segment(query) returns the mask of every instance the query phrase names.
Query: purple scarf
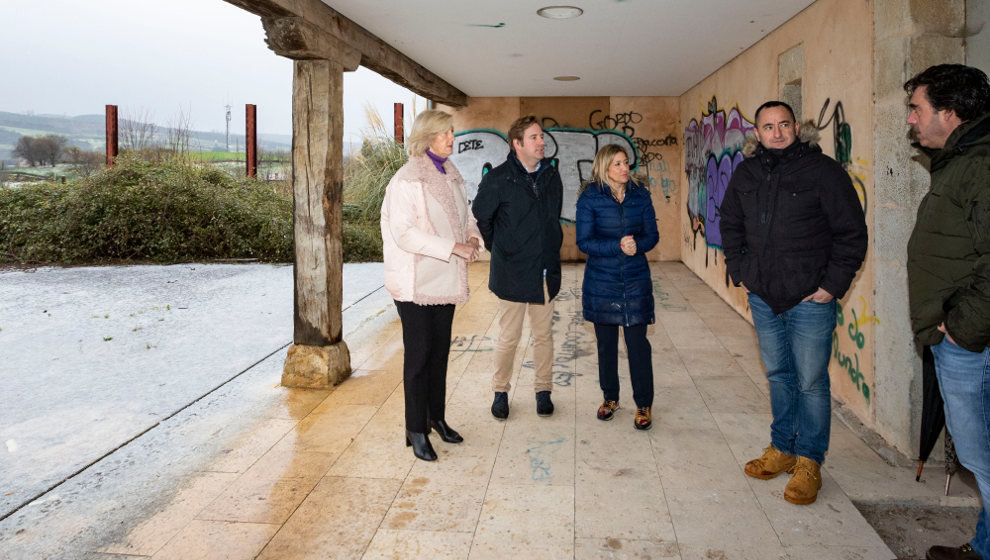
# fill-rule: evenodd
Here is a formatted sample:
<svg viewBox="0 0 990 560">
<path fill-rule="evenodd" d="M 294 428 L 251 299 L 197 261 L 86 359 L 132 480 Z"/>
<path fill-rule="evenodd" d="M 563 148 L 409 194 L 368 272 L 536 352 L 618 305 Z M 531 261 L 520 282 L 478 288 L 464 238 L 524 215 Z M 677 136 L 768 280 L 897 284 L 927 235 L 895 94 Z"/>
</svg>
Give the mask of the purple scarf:
<svg viewBox="0 0 990 560">
<path fill-rule="evenodd" d="M 434 154 L 428 149 L 426 151 L 426 155 L 430 158 L 437 169 L 441 174 L 446 174 L 443 165 L 447 160 L 447 158 L 442 158 Z"/>
</svg>

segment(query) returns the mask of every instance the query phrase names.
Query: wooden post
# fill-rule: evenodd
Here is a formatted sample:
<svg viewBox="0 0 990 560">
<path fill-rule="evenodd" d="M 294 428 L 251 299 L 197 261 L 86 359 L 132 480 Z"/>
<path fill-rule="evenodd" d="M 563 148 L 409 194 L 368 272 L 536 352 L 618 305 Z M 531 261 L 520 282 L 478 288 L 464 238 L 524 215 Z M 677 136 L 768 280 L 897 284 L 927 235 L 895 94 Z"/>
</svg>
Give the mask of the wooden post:
<svg viewBox="0 0 990 560">
<path fill-rule="evenodd" d="M 293 138 L 292 142 L 295 252 L 294 279 L 295 294 L 294 343 L 288 350 L 282 376 L 283 386 L 325 388 L 338 384 L 350 375 L 350 355 L 346 344 L 342 339 L 342 223 L 343 69 L 340 63 L 329 60 L 311 59 L 294 61 L 293 96 Z"/>
<path fill-rule="evenodd" d="M 113 167 L 116 158 L 118 154 L 118 115 L 117 106 L 108 104 L 105 109 L 106 115 L 106 123 L 105 127 L 106 141 L 106 166 Z"/>
<path fill-rule="evenodd" d="M 248 177 L 255 177 L 257 172 L 257 109 L 255 104 L 246 104 L 246 173 Z"/>
<path fill-rule="evenodd" d="M 404 144 L 404 118 L 403 103 L 394 103 L 394 137 L 396 142 L 400 144 Z"/>
</svg>

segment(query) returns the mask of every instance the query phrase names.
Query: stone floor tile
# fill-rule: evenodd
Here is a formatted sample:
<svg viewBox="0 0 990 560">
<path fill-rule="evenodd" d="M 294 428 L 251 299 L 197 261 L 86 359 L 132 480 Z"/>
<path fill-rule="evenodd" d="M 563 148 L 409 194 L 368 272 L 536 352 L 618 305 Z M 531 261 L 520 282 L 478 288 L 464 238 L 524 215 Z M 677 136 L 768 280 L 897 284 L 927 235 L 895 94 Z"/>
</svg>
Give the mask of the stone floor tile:
<svg viewBox="0 0 990 560">
<path fill-rule="evenodd" d="M 665 489 L 676 488 L 689 488 L 701 491 L 713 489 L 734 490 L 749 490 L 744 474 L 710 414 L 678 409 L 657 417 L 649 433 L 658 470 Z"/>
<path fill-rule="evenodd" d="M 314 483 L 325 475 L 339 455 L 334 453 L 299 451 L 293 444 L 280 442 L 256 461 L 244 474 L 244 478 L 253 478 L 263 480 L 274 480 L 296 478 L 312 480 Z"/>
<path fill-rule="evenodd" d="M 271 448 L 288 433 L 296 427 L 298 421 L 275 418 L 264 421 L 238 438 L 224 449 L 216 459 L 206 470 L 221 472 L 243 472 L 253 464 L 259 456 Z"/>
<path fill-rule="evenodd" d="M 503 435 L 491 478 L 493 483 L 507 484 L 574 485 L 574 422 L 558 422 L 552 424 L 537 416 L 534 411 L 520 411 L 519 420 L 513 421 L 511 416 Z"/>
<path fill-rule="evenodd" d="M 668 558 L 680 560 L 680 556 L 676 542 L 671 541 L 667 542 L 613 538 L 576 538 L 574 560 L 650 560 Z"/>
<path fill-rule="evenodd" d="M 772 414 L 767 411 L 763 413 L 725 413 L 717 412 L 712 414 L 732 452 L 740 466 L 751 460 L 761 456 L 765 447 L 770 444 L 770 425 L 772 421 Z"/>
<path fill-rule="evenodd" d="M 771 523 L 783 545 L 856 546 L 874 549 L 886 547 L 883 542 L 836 483 L 827 474 L 823 474 L 823 485 L 815 503 L 803 506 L 794 505 L 783 499 L 784 489 L 791 476 L 784 474 L 776 479 L 765 481 L 750 478 L 754 493 L 759 501 L 762 510 Z"/>
<path fill-rule="evenodd" d="M 216 559 L 237 560 L 252 560 L 279 529 L 280 524 L 270 524 L 197 520 L 192 522 L 153 556 L 151 560 L 212 560 Z"/>
<path fill-rule="evenodd" d="M 755 547 L 685 544 L 679 543 L 680 556 L 681 560 L 793 560 L 785 549 L 778 543 L 767 543 Z"/>
<path fill-rule="evenodd" d="M 529 484 L 501 484 L 491 483 L 489 487 L 474 538 L 470 555 L 470 560 L 515 558 L 570 559 L 574 557 L 574 486 L 541 486 Z"/>
<path fill-rule="evenodd" d="M 665 485 L 667 502 L 679 545 L 689 545 L 702 546 L 713 549 L 740 549 L 765 547 L 768 551 L 780 546 L 778 538 L 761 508 L 761 504 L 750 490 L 703 490 L 695 488 L 669 488 Z"/>
<path fill-rule="evenodd" d="M 666 505 L 663 489 L 654 464 L 641 464 L 618 467 L 581 462 L 577 469 L 575 489 L 575 536 L 583 538 L 611 538 L 674 542 L 675 536 Z"/>
<path fill-rule="evenodd" d="M 341 453 L 352 441 L 377 411 L 378 407 L 367 405 L 341 405 L 333 408 L 318 408 L 309 416 L 304 419 L 279 443 L 290 444 L 303 451 L 333 453 Z"/>
<path fill-rule="evenodd" d="M 252 523 L 283 523 L 318 482 L 314 479 L 307 480 L 299 478 L 280 480 L 271 480 L 241 477 L 195 517 L 200 520 L 221 521 L 234 521 Z"/>
<path fill-rule="evenodd" d="M 233 483 L 240 476 L 235 473 L 208 473 L 202 473 L 177 492 L 170 502 L 163 509 L 141 523 L 129 532 L 124 538 L 113 544 L 101 548 L 100 552 L 123 555 L 130 554 L 150 556 L 160 549 L 169 540 L 191 522 L 196 515 Z"/>
<path fill-rule="evenodd" d="M 869 548 L 850 546 L 786 546 L 785 550 L 789 560 L 896 560 L 895 554 L 886 547 Z"/>
<path fill-rule="evenodd" d="M 474 533 L 380 529 L 375 535 L 361 560 L 462 560 L 468 558 Z"/>
<path fill-rule="evenodd" d="M 401 481 L 390 479 L 351 478 L 325 477 L 313 490 L 296 510 L 258 557 L 259 560 L 282 560 L 323 559 L 331 558 L 338 560 L 359 559 L 374 536 L 400 488 Z"/>
<path fill-rule="evenodd" d="M 393 530 L 433 531 L 472 533 L 477 525 L 485 495 L 486 487 L 480 484 L 460 485 L 454 484 L 443 478 L 411 477 L 405 481 L 388 512 L 382 524 L 383 528 Z"/>
<path fill-rule="evenodd" d="M 354 405 L 363 405 L 382 406 L 389 397 L 401 386 L 402 378 L 402 372 L 401 368 L 375 370 L 361 369 L 354 370 L 351 375 L 338 386 L 328 398 L 327 406 Z"/>
<path fill-rule="evenodd" d="M 404 413 L 399 406 L 393 406 L 391 415 L 380 412 L 373 417 L 344 451 L 330 469 L 329 476 L 344 477 L 379 478 L 404 479 L 408 474 L 415 457 L 405 441 Z M 400 391 L 391 396 L 388 402 L 401 402 L 404 398 Z"/>
<path fill-rule="evenodd" d="M 734 376 L 730 377 L 695 377 L 695 383 L 697 388 L 710 410 L 726 413 L 761 413 L 770 411 L 770 400 L 745 376 Z"/>
<path fill-rule="evenodd" d="M 692 377 L 699 377 L 712 376 L 716 377 L 735 376 L 745 377 L 746 373 L 726 350 L 720 346 L 714 349 L 694 347 L 679 347 L 678 352 L 687 370 Z"/>
</svg>

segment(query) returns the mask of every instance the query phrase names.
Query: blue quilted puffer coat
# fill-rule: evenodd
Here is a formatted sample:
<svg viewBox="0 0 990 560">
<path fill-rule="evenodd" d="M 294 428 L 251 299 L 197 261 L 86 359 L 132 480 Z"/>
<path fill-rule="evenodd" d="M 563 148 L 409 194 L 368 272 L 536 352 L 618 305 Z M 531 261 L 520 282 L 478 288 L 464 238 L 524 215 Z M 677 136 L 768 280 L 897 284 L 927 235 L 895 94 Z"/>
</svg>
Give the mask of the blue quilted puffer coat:
<svg viewBox="0 0 990 560">
<path fill-rule="evenodd" d="M 621 204 L 614 198 L 609 188 L 596 183 L 589 184 L 578 198 L 576 217 L 576 234 L 578 248 L 587 255 L 583 284 L 583 317 L 596 324 L 630 326 L 655 323 L 653 289 L 649 266 L 645 253 L 654 248 L 659 239 L 656 217 L 649 191 L 640 185 L 630 182 L 627 186 L 624 199 Z M 636 255 L 628 256 L 620 250 L 620 239 L 627 235 L 633 235 L 637 246 Z"/>
</svg>

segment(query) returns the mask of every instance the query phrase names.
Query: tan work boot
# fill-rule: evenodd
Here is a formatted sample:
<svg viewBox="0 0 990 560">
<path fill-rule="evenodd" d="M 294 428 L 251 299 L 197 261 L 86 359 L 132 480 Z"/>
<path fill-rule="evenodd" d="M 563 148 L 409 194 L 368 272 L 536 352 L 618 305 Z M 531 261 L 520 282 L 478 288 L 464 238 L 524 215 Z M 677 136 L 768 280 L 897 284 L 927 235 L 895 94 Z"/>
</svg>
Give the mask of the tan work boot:
<svg viewBox="0 0 990 560">
<path fill-rule="evenodd" d="M 799 455 L 795 465 L 792 469 L 793 474 L 791 479 L 786 486 L 784 496 L 785 500 L 791 503 L 799 505 L 805 505 L 813 503 L 817 498 L 818 492 L 821 487 L 822 481 L 819 464 L 813 460 Z"/>
<path fill-rule="evenodd" d="M 774 478 L 783 472 L 794 466 L 796 462 L 795 456 L 782 453 L 771 445 L 764 448 L 764 454 L 759 458 L 749 461 L 745 466 L 745 473 L 751 477 L 764 480 Z"/>
</svg>

